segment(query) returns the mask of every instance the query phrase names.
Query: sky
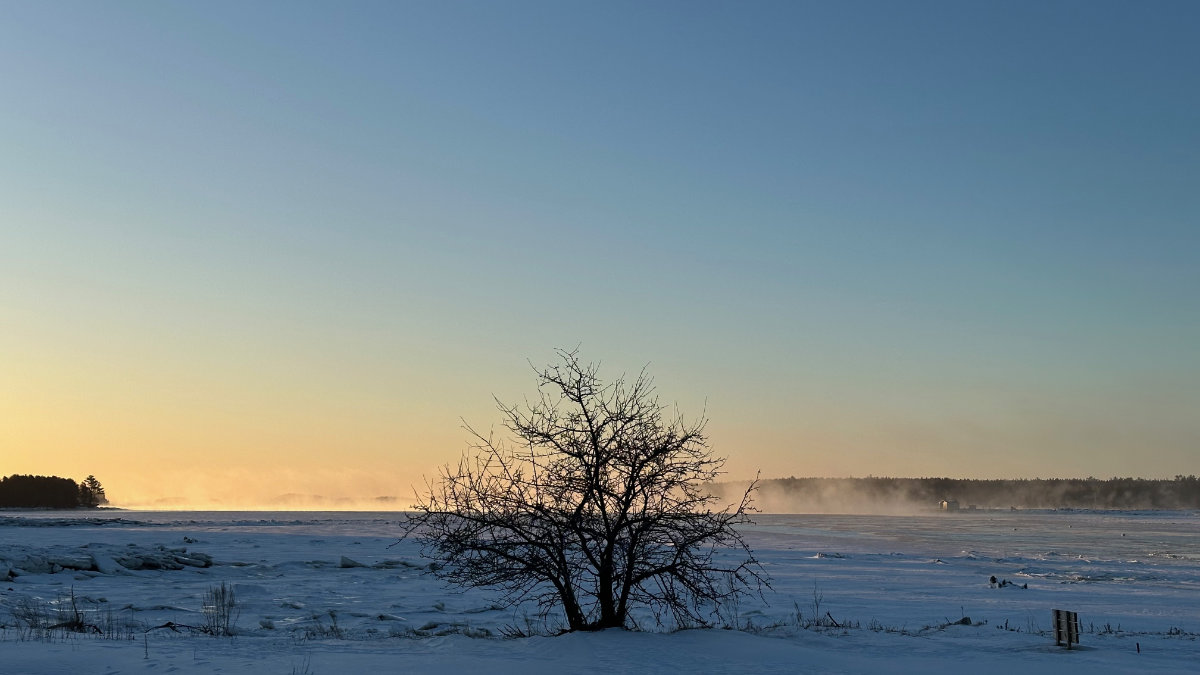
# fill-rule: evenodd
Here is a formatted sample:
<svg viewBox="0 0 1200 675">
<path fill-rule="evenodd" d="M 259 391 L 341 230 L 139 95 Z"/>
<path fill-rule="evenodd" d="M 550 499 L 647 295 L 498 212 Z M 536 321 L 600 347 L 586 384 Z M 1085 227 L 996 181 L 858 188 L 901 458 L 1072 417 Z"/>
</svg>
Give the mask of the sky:
<svg viewBox="0 0 1200 675">
<path fill-rule="evenodd" d="M 254 506 L 284 494 L 398 498 L 403 502 L 469 446 L 463 422 L 481 430 L 500 426 L 494 399 L 513 403 L 535 393 L 534 369 L 574 346 L 610 379 L 648 367 L 660 397 L 691 417 L 705 415 L 714 453 L 728 457 L 727 476 L 1171 477 L 1200 471 L 1200 4 L 1189 2 L 202 2 L 1 2 L 0 13 L 0 474 L 97 475 L 116 504 Z"/>
</svg>

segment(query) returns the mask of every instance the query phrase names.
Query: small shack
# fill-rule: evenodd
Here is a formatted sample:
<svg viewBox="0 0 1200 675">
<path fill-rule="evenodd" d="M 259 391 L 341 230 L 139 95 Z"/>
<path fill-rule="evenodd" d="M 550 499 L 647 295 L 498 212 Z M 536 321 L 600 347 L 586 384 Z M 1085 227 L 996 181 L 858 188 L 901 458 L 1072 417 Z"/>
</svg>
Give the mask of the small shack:
<svg viewBox="0 0 1200 675">
<path fill-rule="evenodd" d="M 960 508 L 959 504 L 956 500 L 948 499 L 943 499 L 940 503 L 940 509 L 946 511 L 954 511 Z"/>
</svg>

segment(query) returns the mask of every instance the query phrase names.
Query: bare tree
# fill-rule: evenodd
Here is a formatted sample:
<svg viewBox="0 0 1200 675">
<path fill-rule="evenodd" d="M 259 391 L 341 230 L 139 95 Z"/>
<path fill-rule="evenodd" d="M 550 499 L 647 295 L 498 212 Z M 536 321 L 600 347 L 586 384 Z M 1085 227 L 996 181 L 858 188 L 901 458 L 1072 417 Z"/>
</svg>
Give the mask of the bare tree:
<svg viewBox="0 0 1200 675">
<path fill-rule="evenodd" d="M 516 407 L 497 402 L 513 441 L 509 443 L 467 428 L 477 441 L 456 466 L 443 467 L 440 482 L 428 486 L 405 525 L 405 535 L 419 539 L 425 553 L 439 563 L 434 573 L 455 585 L 499 589 L 510 604 L 532 598 L 545 614 L 560 608 L 569 631 L 636 626 L 630 608 L 646 606 L 659 623 L 668 618 L 677 626 L 710 625 L 723 605 L 768 583 L 765 574 L 735 526 L 749 522 L 753 484 L 737 503 L 717 511 L 708 488 L 726 461 L 713 456 L 704 433 L 705 418 L 690 423 L 658 402 L 650 376 L 644 370 L 630 383 L 622 377 L 607 385 L 599 379 L 597 365 L 580 363 L 576 351 L 559 351 L 562 363 L 537 371 L 539 396 Z"/>
</svg>

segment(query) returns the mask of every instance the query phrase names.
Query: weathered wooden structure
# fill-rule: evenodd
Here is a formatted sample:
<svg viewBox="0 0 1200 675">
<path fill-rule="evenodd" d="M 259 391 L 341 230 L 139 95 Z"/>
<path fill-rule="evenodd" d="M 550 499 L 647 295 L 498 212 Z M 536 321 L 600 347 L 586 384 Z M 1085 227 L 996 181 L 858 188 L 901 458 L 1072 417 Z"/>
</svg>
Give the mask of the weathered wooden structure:
<svg viewBox="0 0 1200 675">
<path fill-rule="evenodd" d="M 1079 644 L 1079 636 L 1080 632 L 1078 616 L 1076 612 L 1054 609 L 1053 612 L 1053 622 L 1056 645 L 1065 645 L 1067 649 L 1071 649 L 1072 644 Z"/>
</svg>

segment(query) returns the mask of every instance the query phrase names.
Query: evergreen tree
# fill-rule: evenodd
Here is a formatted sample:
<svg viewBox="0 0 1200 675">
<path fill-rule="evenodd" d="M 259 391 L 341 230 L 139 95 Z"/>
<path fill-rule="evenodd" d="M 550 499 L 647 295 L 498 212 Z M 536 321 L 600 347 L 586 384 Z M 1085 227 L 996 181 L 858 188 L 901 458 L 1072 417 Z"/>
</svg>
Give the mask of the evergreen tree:
<svg viewBox="0 0 1200 675">
<path fill-rule="evenodd" d="M 96 507 L 108 503 L 105 492 L 103 487 L 94 475 L 88 475 L 86 479 L 79 485 L 79 505 L 85 507 Z"/>
</svg>

